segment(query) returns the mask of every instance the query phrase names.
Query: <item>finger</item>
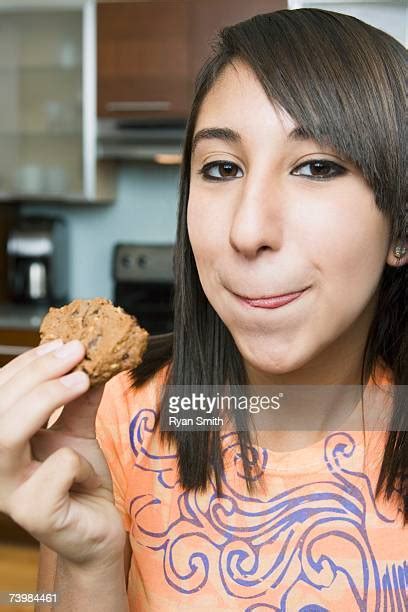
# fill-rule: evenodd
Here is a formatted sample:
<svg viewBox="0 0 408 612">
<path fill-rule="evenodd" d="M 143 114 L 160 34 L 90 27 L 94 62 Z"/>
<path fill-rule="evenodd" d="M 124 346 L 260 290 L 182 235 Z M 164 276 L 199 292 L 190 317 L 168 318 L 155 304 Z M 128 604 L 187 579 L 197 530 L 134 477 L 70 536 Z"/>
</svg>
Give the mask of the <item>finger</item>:
<svg viewBox="0 0 408 612">
<path fill-rule="evenodd" d="M 31 438 L 30 442 L 33 460 L 39 462 L 45 461 L 46 459 L 60 448 L 68 446 L 86 458 L 91 464 L 97 472 L 102 482 L 101 486 L 112 492 L 112 478 L 107 464 L 96 437 L 92 440 L 80 437 L 69 436 L 65 433 L 57 431 L 46 430 L 42 429 Z"/>
<path fill-rule="evenodd" d="M 56 421 L 51 425 L 49 429 L 58 431 L 83 438 L 96 438 L 96 433 L 95 424 L 97 411 L 103 394 L 104 384 L 100 384 L 91 388 L 84 394 L 65 405 L 64 409 Z"/>
<path fill-rule="evenodd" d="M 48 381 L 36 386 L 32 391 L 18 401 L 7 413 L 2 415 L 0 433 L 0 448 L 5 448 L 18 452 L 49 418 L 53 411 L 61 405 L 68 403 L 87 391 L 90 383 L 89 378 L 84 372 L 74 372 L 56 380 Z"/>
<path fill-rule="evenodd" d="M 99 484 L 99 478 L 90 463 L 81 455 L 69 447 L 64 447 L 59 449 L 45 460 L 29 478 L 16 489 L 6 502 L 6 511 L 14 521 L 41 541 L 45 534 L 63 529 L 69 501 L 69 491 L 76 482 L 86 489 L 95 489 Z"/>
<path fill-rule="evenodd" d="M 57 339 L 52 341 L 28 350 L 22 353 L 13 359 L 0 369 L 0 386 L 4 384 L 33 361 L 41 354 L 45 354 L 57 348 L 63 344 L 62 339 Z"/>
<path fill-rule="evenodd" d="M 73 340 L 44 355 L 39 355 L 11 377 L 0 389 L 0 412 L 9 407 L 25 396 L 42 383 L 48 380 L 60 377 L 68 372 L 84 358 L 86 350 L 83 344 L 77 340 Z M 40 346 L 37 351 L 41 349 Z"/>
</svg>

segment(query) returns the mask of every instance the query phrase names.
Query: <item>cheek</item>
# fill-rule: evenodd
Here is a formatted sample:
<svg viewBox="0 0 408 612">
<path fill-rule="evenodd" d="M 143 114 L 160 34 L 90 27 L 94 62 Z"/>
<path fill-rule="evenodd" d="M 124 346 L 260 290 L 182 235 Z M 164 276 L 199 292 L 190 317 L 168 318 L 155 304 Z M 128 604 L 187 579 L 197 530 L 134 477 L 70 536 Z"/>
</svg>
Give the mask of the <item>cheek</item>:
<svg viewBox="0 0 408 612">
<path fill-rule="evenodd" d="M 388 238 L 388 228 L 383 216 L 369 197 L 365 194 L 361 194 L 362 197 L 344 198 L 342 207 L 336 207 L 334 216 L 326 226 L 321 233 L 323 240 L 317 241 L 317 253 L 322 266 L 330 275 L 334 282 L 342 280 L 346 289 L 361 287 L 363 289 L 377 284 L 383 269 L 387 250 Z"/>
<path fill-rule="evenodd" d="M 212 234 L 217 231 L 220 225 L 225 224 L 222 217 L 223 209 L 225 213 L 226 206 L 224 202 L 220 202 L 213 196 L 201 193 L 199 189 L 194 189 L 194 187 L 190 187 L 190 193 L 187 208 L 187 223 L 189 234 L 196 235 L 197 233 L 208 232 Z"/>
<path fill-rule="evenodd" d="M 338 196 L 330 199 L 324 208 L 317 211 L 312 223 L 305 218 L 304 223 L 305 232 L 303 239 L 313 265 L 320 271 L 325 283 L 347 291 L 353 286 L 364 291 L 377 284 L 384 266 L 388 245 L 389 228 L 386 219 L 376 206 L 372 193 L 365 186 L 353 188 L 345 186 Z"/>
<path fill-rule="evenodd" d="M 202 198 L 195 197 L 194 192 L 191 192 L 187 209 L 187 229 L 189 238 L 199 272 L 213 267 L 214 262 L 223 250 L 223 235 L 225 237 L 224 224 L 217 211 Z"/>
</svg>

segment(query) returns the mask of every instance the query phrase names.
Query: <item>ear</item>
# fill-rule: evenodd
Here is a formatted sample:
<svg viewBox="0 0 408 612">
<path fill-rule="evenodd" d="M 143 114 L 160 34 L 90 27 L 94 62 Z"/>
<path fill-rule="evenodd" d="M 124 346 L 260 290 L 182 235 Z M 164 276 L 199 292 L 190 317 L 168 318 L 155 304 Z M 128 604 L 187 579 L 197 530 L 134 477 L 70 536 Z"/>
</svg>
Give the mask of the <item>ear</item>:
<svg viewBox="0 0 408 612">
<path fill-rule="evenodd" d="M 393 243 L 390 247 L 387 257 L 386 262 L 390 265 L 395 267 L 399 267 L 404 265 L 408 263 L 408 242 L 400 240 L 396 243 Z M 396 250 L 398 246 L 399 248 L 400 257 L 396 257 Z"/>
</svg>

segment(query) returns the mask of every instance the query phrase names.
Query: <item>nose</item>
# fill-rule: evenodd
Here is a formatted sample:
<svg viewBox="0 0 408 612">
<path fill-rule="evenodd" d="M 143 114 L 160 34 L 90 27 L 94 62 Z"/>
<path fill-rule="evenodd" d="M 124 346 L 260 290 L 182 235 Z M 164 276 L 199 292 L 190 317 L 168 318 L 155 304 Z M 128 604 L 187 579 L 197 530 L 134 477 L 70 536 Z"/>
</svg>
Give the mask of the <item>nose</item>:
<svg viewBox="0 0 408 612">
<path fill-rule="evenodd" d="M 283 187 L 267 172 L 261 177 L 257 175 L 251 179 L 247 178 L 245 185 L 239 195 L 239 200 L 236 205 L 231 222 L 229 239 L 233 249 L 249 259 L 254 258 L 262 250 L 272 249 L 277 250 L 281 247 L 285 218 L 285 211 Z"/>
</svg>

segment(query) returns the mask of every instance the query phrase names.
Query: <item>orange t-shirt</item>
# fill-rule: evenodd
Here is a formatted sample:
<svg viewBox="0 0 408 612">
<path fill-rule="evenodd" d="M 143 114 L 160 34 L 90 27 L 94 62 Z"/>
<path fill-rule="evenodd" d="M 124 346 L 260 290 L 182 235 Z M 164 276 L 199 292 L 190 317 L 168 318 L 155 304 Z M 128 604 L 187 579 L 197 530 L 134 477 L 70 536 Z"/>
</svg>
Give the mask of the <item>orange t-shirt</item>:
<svg viewBox="0 0 408 612">
<path fill-rule="evenodd" d="M 130 539 L 132 555 L 128 586 L 129 612 L 170 612 L 178 610 L 207 610 L 315 612 L 408 611 L 408 528 L 403 527 L 402 514 L 395 505 L 374 499 L 375 486 L 385 441 L 385 432 L 366 432 L 367 448 L 372 451 L 366 472 L 361 471 L 364 449 L 362 432 L 334 432 L 311 446 L 288 452 L 279 452 L 258 448 L 266 487 L 251 495 L 247 492 L 236 438 L 231 434 L 225 436 L 223 444 L 226 467 L 222 497 L 218 499 L 212 484 L 205 493 L 186 492 L 179 486 L 175 451 L 161 446 L 159 436 L 152 432 L 159 388 L 167 371 L 165 367 L 136 391 L 130 389 L 129 373 L 121 372 L 106 385 L 96 421 L 97 438 L 106 457 L 112 476 L 116 504 Z"/>
</svg>

